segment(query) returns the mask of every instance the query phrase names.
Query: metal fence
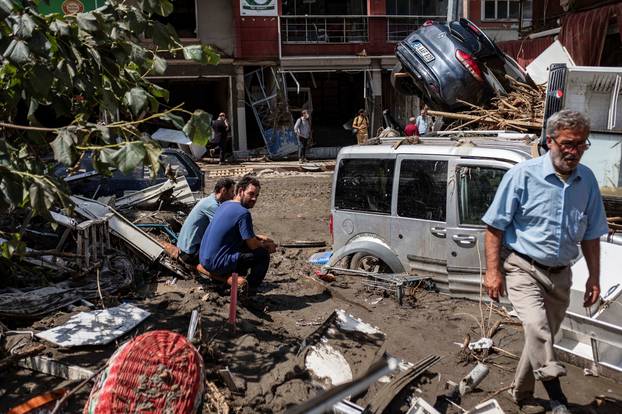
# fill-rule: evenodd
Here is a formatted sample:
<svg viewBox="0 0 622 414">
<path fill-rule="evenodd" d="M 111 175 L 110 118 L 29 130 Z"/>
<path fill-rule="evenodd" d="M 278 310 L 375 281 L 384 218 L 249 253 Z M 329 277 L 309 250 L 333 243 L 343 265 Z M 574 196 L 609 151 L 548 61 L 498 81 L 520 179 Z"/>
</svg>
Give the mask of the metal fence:
<svg viewBox="0 0 622 414">
<path fill-rule="evenodd" d="M 368 16 L 281 16 L 281 39 L 282 43 L 363 43 L 368 41 Z"/>
<path fill-rule="evenodd" d="M 369 23 L 371 19 L 382 19 L 386 26 L 386 42 L 398 42 L 418 28 L 427 20 L 440 21 L 445 21 L 447 17 L 438 15 L 430 16 L 375 16 L 363 15 L 341 16 L 314 16 L 281 16 L 281 42 L 286 44 L 335 43 L 365 43 L 369 41 Z"/>
</svg>

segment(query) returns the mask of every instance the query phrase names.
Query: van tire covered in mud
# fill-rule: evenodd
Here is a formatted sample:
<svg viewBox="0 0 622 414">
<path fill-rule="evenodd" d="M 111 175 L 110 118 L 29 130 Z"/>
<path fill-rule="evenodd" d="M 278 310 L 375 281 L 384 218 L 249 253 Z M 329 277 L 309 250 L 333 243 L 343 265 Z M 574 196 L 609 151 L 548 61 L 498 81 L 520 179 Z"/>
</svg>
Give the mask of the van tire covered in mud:
<svg viewBox="0 0 622 414">
<path fill-rule="evenodd" d="M 384 261 L 377 257 L 372 254 L 365 252 L 361 252 L 353 254 L 350 263 L 350 269 L 355 270 L 359 270 L 376 273 L 389 273 L 394 272 Z"/>
</svg>

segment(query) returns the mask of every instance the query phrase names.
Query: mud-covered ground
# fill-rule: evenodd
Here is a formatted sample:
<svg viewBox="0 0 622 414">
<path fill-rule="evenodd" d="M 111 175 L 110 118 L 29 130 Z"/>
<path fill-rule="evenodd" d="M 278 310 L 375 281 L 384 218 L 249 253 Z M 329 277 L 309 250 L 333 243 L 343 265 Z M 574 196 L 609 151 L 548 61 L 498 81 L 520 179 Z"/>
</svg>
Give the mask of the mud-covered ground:
<svg viewBox="0 0 622 414">
<path fill-rule="evenodd" d="M 318 392 L 317 384 L 302 367 L 299 351 L 303 341 L 336 309 L 342 309 L 376 327 L 386 335 L 382 350 L 413 364 L 432 353 L 442 358 L 423 379 L 407 390 L 408 394 L 423 397 L 432 404 L 448 380 L 457 382 L 474 367 L 475 361 L 466 361 L 459 347 L 467 334 L 474 340 L 480 337 L 481 310 L 478 303 L 455 299 L 420 288 L 410 290 L 403 306 L 399 306 L 393 297 L 365 286 L 362 278 L 339 276 L 332 284 L 319 280 L 307 260 L 318 248 L 290 249 L 281 248 L 273 257 L 267 277 L 258 297 L 241 303 L 238 314 L 237 334 L 231 336 L 225 324 L 229 309 L 229 296 L 214 286 L 196 281 L 179 280 L 174 284 L 166 284 L 173 276 L 161 270 L 152 272 L 153 280 L 135 288 L 128 298 L 153 314 L 129 335 L 155 329 L 169 329 L 185 334 L 192 309 L 200 309 L 202 340 L 200 350 L 205 359 L 207 379 L 217 386 L 234 413 L 282 413 L 286 408 L 310 398 Z M 252 213 L 256 231 L 270 236 L 281 243 L 298 240 L 330 241 L 328 228 L 331 175 L 326 173 L 261 177 L 261 195 Z M 578 413 L 622 413 L 622 385 L 604 378 L 585 377 L 581 369 L 568 365 L 568 376 L 561 381 Z M 489 357 L 490 373 L 475 391 L 462 399 L 461 406 L 467 410 L 494 395 L 507 414 L 518 412 L 505 392 L 498 392 L 510 384 L 516 360 L 506 354 Z M 59 379 L 12 368 L 0 373 L 0 413 L 28 397 L 64 384 Z M 95 369 L 112 354 L 117 344 L 108 346 L 66 351 L 49 347 L 47 353 L 61 361 Z M 510 354 L 520 355 L 523 341 L 521 326 L 493 311 L 490 321 L 485 310 L 486 325 L 491 327 L 498 318 L 504 322 L 495 336 L 495 345 Z M 82 308 L 59 312 L 34 323 L 31 329 L 38 330 L 60 324 Z M 226 367 L 234 374 L 239 390 L 234 394 L 225 385 L 216 371 Z M 72 399 L 67 412 L 79 412 L 89 394 L 87 387 Z M 217 412 L 210 400 L 215 393 L 206 392 L 203 413 Z M 389 412 L 400 412 L 408 395 L 404 396 Z M 355 373 L 363 372 L 371 360 L 352 367 Z M 368 401 L 372 396 L 361 395 L 357 402 Z M 537 396 L 545 398 L 543 389 L 537 388 Z M 456 407 L 447 412 L 460 412 Z"/>
</svg>

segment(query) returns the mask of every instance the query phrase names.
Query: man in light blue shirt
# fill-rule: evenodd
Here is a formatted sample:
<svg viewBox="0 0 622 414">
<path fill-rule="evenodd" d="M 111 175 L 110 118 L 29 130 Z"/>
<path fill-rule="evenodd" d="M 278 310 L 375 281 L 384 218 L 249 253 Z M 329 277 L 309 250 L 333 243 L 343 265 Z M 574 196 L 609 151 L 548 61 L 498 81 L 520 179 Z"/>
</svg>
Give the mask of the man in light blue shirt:
<svg viewBox="0 0 622 414">
<path fill-rule="evenodd" d="M 199 263 L 198 255 L 201 241 L 205 232 L 219 205 L 226 201 L 231 200 L 234 195 L 235 182 L 229 178 L 221 178 L 216 182 L 213 193 L 209 196 L 200 200 L 193 208 L 184 222 L 178 237 L 177 246 L 180 250 L 180 259 L 186 263 L 193 266 Z"/>
<path fill-rule="evenodd" d="M 572 275 L 570 269 L 571 262 L 577 258 L 579 243 L 586 260 L 589 272 L 584 301 L 586 307 L 595 303 L 600 294 L 599 272 L 600 252 L 599 238 L 608 231 L 603 203 L 597 182 L 591 170 L 578 162 L 589 147 L 590 121 L 580 112 L 564 110 L 552 115 L 547 124 L 547 141 L 549 152 L 537 158 L 520 163 L 506 173 L 488 210 L 482 219 L 487 225 L 485 244 L 487 263 L 485 285 L 491 299 L 498 300 L 504 293 L 504 284 L 509 298 L 524 325 L 525 344 L 517 369 L 511 392 L 521 411 L 525 413 L 542 413 L 546 410 L 533 399 L 535 380 L 541 380 L 554 406 L 559 407 L 559 413 L 567 413 L 567 402 L 558 378 L 566 374 L 564 366 L 555 359 L 553 341 L 568 308 Z"/>
<path fill-rule="evenodd" d="M 419 132 L 419 135 L 422 136 L 426 135 L 429 130 L 430 123 L 430 119 L 428 115 L 427 116 L 428 111 L 428 107 L 424 105 L 424 107 L 421 111 L 420 115 L 416 117 L 415 124 L 416 125 Z"/>
</svg>

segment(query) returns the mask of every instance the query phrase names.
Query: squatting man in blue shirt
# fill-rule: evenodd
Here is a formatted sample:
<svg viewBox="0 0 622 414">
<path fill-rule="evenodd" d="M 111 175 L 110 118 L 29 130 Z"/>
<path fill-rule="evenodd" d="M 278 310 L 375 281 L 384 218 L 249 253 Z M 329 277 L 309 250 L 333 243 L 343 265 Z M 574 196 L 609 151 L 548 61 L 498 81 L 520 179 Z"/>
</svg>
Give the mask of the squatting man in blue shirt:
<svg viewBox="0 0 622 414">
<path fill-rule="evenodd" d="M 185 263 L 194 267 L 200 262 L 198 257 L 200 244 L 204 234 L 218 207 L 224 202 L 232 199 L 234 195 L 235 181 L 229 178 L 221 178 L 216 182 L 213 193 L 199 201 L 193 208 L 183 224 L 177 242 L 177 246 L 180 250 L 179 258 Z"/>
<path fill-rule="evenodd" d="M 270 255 L 276 251 L 276 243 L 266 236 L 255 235 L 250 211 L 254 206 L 259 196 L 261 187 L 259 181 L 251 176 L 244 176 L 237 184 L 233 200 L 225 202 L 218 208 L 205 233 L 202 240 L 199 253 L 200 263 L 204 269 L 217 278 L 229 277 L 233 272 L 244 278 L 250 269 L 248 276 L 248 295 L 253 296 L 266 275 L 269 265 Z"/>
<path fill-rule="evenodd" d="M 586 116 L 578 112 L 563 109 L 549 118 L 546 130 L 549 152 L 539 157 L 519 163 L 505 174 L 490 207 L 482 219 L 487 224 L 485 243 L 487 265 L 485 284 L 489 297 L 495 301 L 507 291 L 508 297 L 523 324 L 525 343 L 516 371 L 511 392 L 522 413 L 544 413 L 546 408 L 533 398 L 535 380 L 541 381 L 557 413 L 568 413 L 567 399 L 561 388 L 559 377 L 566 375 L 565 367 L 556 360 L 553 347 L 555 335 L 559 329 L 569 303 L 571 280 L 571 262 L 578 257 L 578 244 L 586 260 L 589 276 L 585 286 L 584 307 L 590 307 L 600 296 L 600 249 L 599 238 L 608 231 L 603 203 L 597 182 L 591 170 L 578 162 L 589 147 L 590 122 Z"/>
</svg>

